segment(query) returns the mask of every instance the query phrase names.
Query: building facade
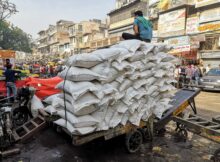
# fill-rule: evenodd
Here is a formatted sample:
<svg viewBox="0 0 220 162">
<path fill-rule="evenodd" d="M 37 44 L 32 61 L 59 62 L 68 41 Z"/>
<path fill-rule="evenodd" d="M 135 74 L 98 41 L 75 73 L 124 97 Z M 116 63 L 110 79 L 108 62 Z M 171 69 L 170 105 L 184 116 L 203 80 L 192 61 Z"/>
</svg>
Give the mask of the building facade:
<svg viewBox="0 0 220 162">
<path fill-rule="evenodd" d="M 116 2 L 116 9 L 111 11 L 108 15 L 110 19 L 109 32 L 109 36 L 112 37 L 120 37 L 123 32 L 126 32 L 133 33 L 133 26 L 134 16 L 134 12 L 138 10 L 141 10 L 146 18 L 148 15 L 148 10 L 147 12 L 148 4 L 146 0 L 119 0 L 117 1 Z"/>
<path fill-rule="evenodd" d="M 161 1 L 157 0 L 149 0 L 149 19 L 153 22 L 154 26 L 154 32 L 157 36 L 159 40 L 173 46 L 175 48 L 170 52 L 182 59 L 183 63 L 188 64 L 202 62 L 206 67 L 209 63 L 214 67 L 220 65 L 220 45 L 219 40 L 220 18 L 220 2 L 216 0 L 180 0 L 182 1 L 174 0 L 165 0 Z"/>
<path fill-rule="evenodd" d="M 61 20 L 57 22 L 56 21 L 56 25 L 49 25 L 48 29 L 44 30 L 43 30 L 38 33 L 39 37 L 37 41 L 37 49 L 39 53 L 44 54 L 56 55 L 65 52 L 70 52 L 70 45 L 69 36 L 68 27 L 74 23 L 71 21 Z"/>
<path fill-rule="evenodd" d="M 101 21 L 102 20 L 92 19 L 94 20 L 86 21 L 82 21 L 79 23 L 74 24 L 69 26 L 69 30 L 70 46 L 71 52 L 74 53 L 90 52 L 91 50 L 90 44 L 94 41 L 107 38 L 108 36 L 107 28 L 107 24 L 106 23 Z"/>
</svg>

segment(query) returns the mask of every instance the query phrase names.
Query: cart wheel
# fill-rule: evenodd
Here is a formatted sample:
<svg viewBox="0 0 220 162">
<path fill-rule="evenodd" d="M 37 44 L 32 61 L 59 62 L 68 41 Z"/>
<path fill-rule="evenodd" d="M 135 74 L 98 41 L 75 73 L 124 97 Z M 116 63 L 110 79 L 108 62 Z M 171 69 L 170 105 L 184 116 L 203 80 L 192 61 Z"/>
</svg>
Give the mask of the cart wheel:
<svg viewBox="0 0 220 162">
<path fill-rule="evenodd" d="M 216 162 L 220 162 L 220 149 L 217 149 L 214 154 L 213 161 Z"/>
<path fill-rule="evenodd" d="M 177 138 L 178 136 L 181 140 L 182 138 L 184 142 L 186 142 L 188 135 L 188 133 L 186 129 L 184 128 L 179 128 L 177 131 Z"/>
<path fill-rule="evenodd" d="M 140 148 L 143 141 L 143 137 L 141 132 L 137 130 L 136 131 L 126 134 L 125 142 L 127 151 L 130 153 L 134 153 L 138 151 Z"/>
</svg>

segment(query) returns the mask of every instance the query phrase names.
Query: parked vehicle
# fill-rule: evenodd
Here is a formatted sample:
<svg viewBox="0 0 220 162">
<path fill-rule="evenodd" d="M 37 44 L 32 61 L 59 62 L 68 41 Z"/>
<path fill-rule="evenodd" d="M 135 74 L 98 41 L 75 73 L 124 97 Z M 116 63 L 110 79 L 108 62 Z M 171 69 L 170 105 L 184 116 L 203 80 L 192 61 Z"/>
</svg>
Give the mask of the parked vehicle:
<svg viewBox="0 0 220 162">
<path fill-rule="evenodd" d="M 200 85 L 203 86 L 204 91 L 205 90 L 209 90 L 220 91 L 220 68 L 213 68 L 209 70 L 209 72 L 204 75 L 200 80 Z"/>
<path fill-rule="evenodd" d="M 12 117 L 11 112 L 12 114 L 12 109 L 11 105 L 7 104 L 0 104 L 0 147 L 1 151 L 6 148 L 12 145 L 13 141 L 12 136 L 12 127 L 13 129 L 12 121 Z"/>
</svg>

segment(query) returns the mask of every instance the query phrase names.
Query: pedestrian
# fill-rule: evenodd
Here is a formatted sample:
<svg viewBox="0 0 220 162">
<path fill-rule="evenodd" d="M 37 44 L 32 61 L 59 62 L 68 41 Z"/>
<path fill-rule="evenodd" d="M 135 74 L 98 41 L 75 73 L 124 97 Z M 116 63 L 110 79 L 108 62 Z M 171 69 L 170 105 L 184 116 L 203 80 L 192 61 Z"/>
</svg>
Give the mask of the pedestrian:
<svg viewBox="0 0 220 162">
<path fill-rule="evenodd" d="M 17 93 L 17 89 L 15 83 L 16 79 L 15 78 L 15 74 L 20 73 L 21 73 L 20 71 L 12 70 L 12 66 L 13 65 L 9 64 L 5 67 L 7 68 L 5 72 L 4 73 L 4 74 L 6 78 L 5 82 L 6 81 L 7 94 L 8 102 L 10 102 L 10 99 L 9 99 L 11 96 L 11 94 L 14 99 L 14 101 L 15 101 Z"/>
<path fill-rule="evenodd" d="M 198 85 L 199 83 L 200 77 L 201 75 L 200 70 L 198 66 L 195 66 L 193 73 L 193 80 L 195 85 Z"/>
<path fill-rule="evenodd" d="M 192 65 L 188 65 L 188 67 L 186 69 L 186 84 L 191 84 L 192 82 L 193 69 Z"/>
<path fill-rule="evenodd" d="M 206 71 L 204 72 L 208 73 L 211 68 L 211 65 L 209 63 L 207 67 L 206 66 Z"/>
<path fill-rule="evenodd" d="M 185 83 L 186 85 L 186 67 L 185 66 L 181 66 L 180 69 L 180 77 L 179 81 L 180 87 L 181 89 L 184 85 Z"/>
<path fill-rule="evenodd" d="M 50 77 L 54 77 L 54 67 L 51 65 L 50 64 L 49 71 Z"/>
<path fill-rule="evenodd" d="M 151 42 L 152 37 L 152 33 L 153 29 L 152 31 L 153 26 L 151 22 L 148 20 L 144 18 L 143 13 L 142 11 L 136 11 L 134 14 L 135 17 L 133 25 L 134 35 L 129 33 L 124 33 L 122 34 L 122 38 L 126 40 L 132 39 L 136 39 L 147 42 Z"/>
<path fill-rule="evenodd" d="M 63 69 L 61 63 L 59 63 L 56 68 L 56 74 L 60 73 L 60 71 L 61 73 Z"/>
<path fill-rule="evenodd" d="M 181 66 L 177 65 L 174 71 L 174 75 L 175 79 L 177 82 L 175 85 L 176 88 L 179 88 L 179 84 L 180 74 L 180 67 Z"/>
<path fill-rule="evenodd" d="M 200 77 L 204 76 L 206 70 L 205 69 L 203 65 L 204 64 L 200 64 L 199 68 L 200 72 Z"/>
</svg>

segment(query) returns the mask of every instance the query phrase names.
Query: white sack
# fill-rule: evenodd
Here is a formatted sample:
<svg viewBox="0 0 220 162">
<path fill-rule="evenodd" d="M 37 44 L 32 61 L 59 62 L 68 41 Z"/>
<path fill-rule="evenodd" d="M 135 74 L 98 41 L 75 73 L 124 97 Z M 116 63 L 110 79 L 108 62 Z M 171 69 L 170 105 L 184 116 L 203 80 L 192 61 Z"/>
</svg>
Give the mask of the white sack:
<svg viewBox="0 0 220 162">
<path fill-rule="evenodd" d="M 59 74 L 58 76 L 64 79 L 65 79 L 65 76 L 67 80 L 76 81 L 76 82 L 79 81 L 87 81 L 98 80 L 102 80 L 107 79 L 103 76 L 98 75 L 100 74 L 95 73 L 90 70 L 83 68 L 71 67 L 70 69 L 66 68 L 65 70 L 60 73 Z M 68 71 L 68 75 L 67 73 Z"/>
<path fill-rule="evenodd" d="M 119 74 L 119 72 L 114 68 L 110 67 L 110 66 L 109 62 L 106 62 L 99 64 L 92 68 L 91 69 L 94 73 L 99 74 L 99 75 L 104 77 L 105 79 L 103 81 L 104 83 L 108 83 L 114 81 L 115 79 Z"/>
<path fill-rule="evenodd" d="M 67 119 L 75 128 L 88 127 L 96 125 L 99 121 L 94 118 L 90 115 L 88 115 L 77 117 L 71 113 L 67 111 L 65 116 L 65 112 L 63 109 L 62 111 L 58 111 L 58 113 L 57 113 L 60 117 L 64 119 L 67 118 Z"/>
<path fill-rule="evenodd" d="M 59 119 L 59 120 L 54 121 L 54 123 L 64 128 L 65 128 L 72 134 L 76 133 L 76 129 L 67 121 L 63 119 Z"/>
<path fill-rule="evenodd" d="M 67 80 L 66 81 L 62 81 L 62 82 L 57 85 L 56 88 L 63 90 L 66 92 L 67 92 L 72 95 L 73 99 L 76 100 L 83 95 L 88 92 L 91 92 L 98 91 L 98 89 L 93 83 L 89 82 L 74 82 Z M 64 86 L 64 82 L 65 82 L 65 88 Z"/>
<path fill-rule="evenodd" d="M 54 94 L 56 95 L 52 95 L 43 100 L 44 102 L 48 104 L 52 104 L 53 100 L 56 100 L 59 95 L 60 94 Z"/>
<path fill-rule="evenodd" d="M 89 134 L 95 131 L 96 127 L 83 127 L 81 128 L 76 128 L 76 135 L 84 135 Z"/>
<path fill-rule="evenodd" d="M 89 114 L 97 110 L 98 108 L 99 107 L 95 106 L 92 105 L 97 104 L 101 101 L 91 93 L 87 93 L 74 102 L 73 107 L 74 107 L 74 111 L 73 109 L 75 115 L 80 115 L 78 116 L 85 115 Z"/>
<path fill-rule="evenodd" d="M 121 92 L 125 90 L 132 85 L 132 81 L 128 79 L 125 79 L 121 85 L 120 84 L 119 91 Z"/>
<path fill-rule="evenodd" d="M 38 110 L 40 109 L 44 109 L 44 106 L 39 98 L 38 98 L 35 94 L 31 100 L 31 112 L 34 117 L 35 117 L 39 114 Z"/>
<path fill-rule="evenodd" d="M 84 53 L 85 54 L 80 54 L 74 55 L 69 58 L 66 63 L 67 66 L 72 66 L 79 67 L 90 68 L 102 62 L 101 58 L 100 58 L 96 55 L 95 55 Z"/>
<path fill-rule="evenodd" d="M 53 106 L 49 105 L 50 106 L 47 106 L 44 110 L 51 115 L 57 115 L 57 111 Z"/>
</svg>

